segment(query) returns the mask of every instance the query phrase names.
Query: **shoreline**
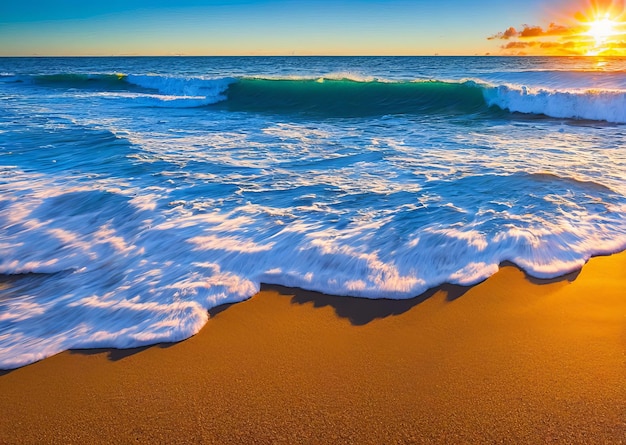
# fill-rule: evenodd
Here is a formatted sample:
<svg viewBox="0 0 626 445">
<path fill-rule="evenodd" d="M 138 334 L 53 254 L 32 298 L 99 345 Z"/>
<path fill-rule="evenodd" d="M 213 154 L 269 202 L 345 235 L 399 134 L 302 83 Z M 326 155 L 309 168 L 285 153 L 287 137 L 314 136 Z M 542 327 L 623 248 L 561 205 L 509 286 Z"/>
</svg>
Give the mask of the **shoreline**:
<svg viewBox="0 0 626 445">
<path fill-rule="evenodd" d="M 266 290 L 276 290 L 295 294 L 293 301 L 297 302 L 301 300 L 312 299 L 323 301 L 331 300 L 336 302 L 336 307 L 347 309 L 353 307 L 356 312 L 352 322 L 357 325 L 366 323 L 382 316 L 375 313 L 382 310 L 383 316 L 393 315 L 403 312 L 441 292 L 446 292 L 448 300 L 453 300 L 462 296 L 470 289 L 490 279 L 492 275 L 473 284 L 466 285 L 446 282 L 428 289 L 419 295 L 405 298 L 390 298 L 386 297 L 376 298 L 327 293 L 311 289 L 272 283 L 261 282 L 259 286 L 259 292 L 241 301 L 221 304 L 206 310 L 210 319 L 227 308 L 240 303 L 245 302 Z M 512 261 L 505 260 L 498 265 L 498 270 L 511 267 L 520 271 L 528 282 L 539 285 L 555 283 L 562 281 L 574 281 L 588 262 L 594 258 L 618 255 L 626 255 L 626 249 L 615 253 L 599 254 L 593 256 L 579 269 L 549 278 L 539 278 L 532 275 Z M 0 377 L 17 369 L 29 366 L 59 354 L 71 351 L 119 351 L 116 356 L 124 355 L 122 351 L 130 351 L 141 350 L 162 345 L 171 345 L 187 340 L 199 333 L 196 333 L 182 340 L 174 341 L 164 341 L 125 348 L 105 347 L 70 348 L 30 363 L 10 368 L 0 368 Z M 65 273 L 64 271 L 50 273 L 30 272 L 12 274 L 0 273 L 0 291 L 6 291 L 10 298 L 11 294 L 21 292 L 21 288 L 14 289 L 12 283 L 19 283 L 23 280 L 44 280 L 52 276 Z"/>
<path fill-rule="evenodd" d="M 209 322 L 199 333 L 185 341 L 124 350 L 110 349 L 70 350 L 21 368 L 0 372 L 0 443 L 124 443 L 135 441 L 142 443 L 518 443 L 624 443 L 626 435 L 626 263 L 626 251 L 615 255 L 593 257 L 581 270 L 553 280 L 536 280 L 508 263 L 487 280 L 470 287 L 443 285 L 408 301 L 331 296 L 304 290 L 266 284 L 250 300 L 211 309 Z"/>
</svg>

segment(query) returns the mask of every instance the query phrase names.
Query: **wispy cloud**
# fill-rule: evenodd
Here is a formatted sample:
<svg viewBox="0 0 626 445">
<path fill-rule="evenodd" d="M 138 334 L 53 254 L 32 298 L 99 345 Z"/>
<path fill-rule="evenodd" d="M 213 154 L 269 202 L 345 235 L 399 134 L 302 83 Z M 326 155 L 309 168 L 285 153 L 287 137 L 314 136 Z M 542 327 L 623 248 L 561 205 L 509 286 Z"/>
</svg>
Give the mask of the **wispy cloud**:
<svg viewBox="0 0 626 445">
<path fill-rule="evenodd" d="M 510 27 L 504 31 L 488 37 L 489 40 L 500 39 L 507 40 L 513 38 L 528 38 L 550 36 L 567 36 L 577 32 L 580 32 L 581 28 L 580 26 L 567 26 L 551 23 L 545 28 L 538 26 L 522 25 L 522 29 L 519 30 L 513 27 Z"/>
</svg>

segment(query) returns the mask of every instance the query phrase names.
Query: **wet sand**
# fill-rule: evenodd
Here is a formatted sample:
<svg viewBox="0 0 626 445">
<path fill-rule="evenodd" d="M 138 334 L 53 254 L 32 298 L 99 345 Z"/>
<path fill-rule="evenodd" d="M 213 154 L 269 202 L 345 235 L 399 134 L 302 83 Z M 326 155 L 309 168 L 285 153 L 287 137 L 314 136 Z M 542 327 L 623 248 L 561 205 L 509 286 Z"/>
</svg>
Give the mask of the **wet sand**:
<svg viewBox="0 0 626 445">
<path fill-rule="evenodd" d="M 135 443 L 284 444 L 483 443 L 626 443 L 626 253 L 592 259 L 580 272 L 549 282 L 532 281 L 514 266 L 506 266 L 488 280 L 471 288 L 444 286 L 412 300 L 398 301 L 336 297 L 270 285 L 246 302 L 213 310 L 209 322 L 199 334 L 181 343 L 129 350 L 97 350 L 69 351 L 14 371 L 0 372 L 0 443 Z"/>
</svg>

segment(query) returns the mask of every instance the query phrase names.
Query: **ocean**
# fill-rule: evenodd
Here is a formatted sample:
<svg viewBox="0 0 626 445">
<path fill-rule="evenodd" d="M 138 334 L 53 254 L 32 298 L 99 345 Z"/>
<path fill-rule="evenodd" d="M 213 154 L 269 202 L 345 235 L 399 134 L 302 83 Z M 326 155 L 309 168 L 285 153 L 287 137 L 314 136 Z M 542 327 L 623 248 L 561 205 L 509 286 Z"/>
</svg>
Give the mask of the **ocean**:
<svg viewBox="0 0 626 445">
<path fill-rule="evenodd" d="M 248 299 L 265 283 L 304 288 L 338 296 L 408 299 L 447 282 L 469 287 L 493 275 L 503 263 L 514 263 L 531 277 L 548 280 L 580 269 L 590 257 L 626 250 L 626 58 L 436 57 L 118 57 L 114 58 L 0 58 L 0 369 L 16 368 L 72 348 L 127 348 L 186 339 L 207 324 L 209 308 Z"/>
</svg>

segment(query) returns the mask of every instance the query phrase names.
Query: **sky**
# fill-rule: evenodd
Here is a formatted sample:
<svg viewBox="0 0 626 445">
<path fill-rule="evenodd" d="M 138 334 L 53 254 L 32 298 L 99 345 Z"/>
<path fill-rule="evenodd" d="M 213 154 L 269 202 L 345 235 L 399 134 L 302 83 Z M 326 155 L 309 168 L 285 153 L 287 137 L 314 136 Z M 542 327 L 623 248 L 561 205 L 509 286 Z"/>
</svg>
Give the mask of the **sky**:
<svg viewBox="0 0 626 445">
<path fill-rule="evenodd" d="M 547 54 L 603 52 L 611 40 L 611 51 L 616 51 L 623 44 L 616 31 L 618 24 L 611 21 L 610 37 L 602 29 L 592 36 L 585 34 L 597 14 L 611 13 L 610 21 L 622 16 L 624 0 L 362 0 L 179 0 L 175 1 L 159 0 L 9 0 L 0 3 L 0 56 L 59 55 L 424 55 Z M 583 40 L 591 49 L 579 49 Z"/>
</svg>

